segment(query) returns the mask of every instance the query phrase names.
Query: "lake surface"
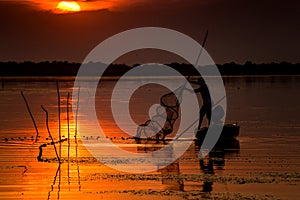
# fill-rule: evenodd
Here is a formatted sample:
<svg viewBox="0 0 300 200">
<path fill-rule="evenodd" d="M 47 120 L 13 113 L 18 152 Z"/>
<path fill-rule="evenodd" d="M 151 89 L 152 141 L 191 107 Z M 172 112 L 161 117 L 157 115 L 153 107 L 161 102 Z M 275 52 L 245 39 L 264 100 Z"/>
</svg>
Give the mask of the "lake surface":
<svg viewBox="0 0 300 200">
<path fill-rule="evenodd" d="M 193 142 L 183 156 L 167 167 L 154 172 L 141 174 L 120 172 L 98 162 L 86 149 L 79 137 L 75 138 L 75 118 L 70 114 L 69 138 L 68 134 L 67 109 L 67 95 L 73 91 L 74 78 L 65 77 L 59 78 L 59 84 L 61 100 L 61 138 L 64 142 L 59 142 L 57 94 L 56 79 L 51 77 L 45 78 L 12 78 L 4 77 L 0 94 L 0 199 L 152 199 L 156 198 L 167 199 L 246 199 L 299 199 L 300 163 L 300 119 L 299 115 L 300 107 L 300 76 L 251 76 L 247 77 L 224 77 L 227 96 L 227 109 L 226 122 L 231 123 L 237 122 L 241 127 L 240 134 L 237 138 L 218 145 L 203 162 L 198 159 L 199 146 Z M 112 116 L 110 107 L 112 90 L 117 82 L 113 79 L 106 79 L 101 82 L 98 88 L 95 101 L 98 119 L 107 137 L 115 144 L 126 150 L 143 153 L 161 148 L 164 144 L 137 144 L 117 127 Z M 148 110 L 152 104 L 159 103 L 160 96 L 168 92 L 167 88 L 150 85 L 141 88 L 135 93 L 130 105 L 132 118 L 138 125 L 149 119 Z M 62 163 L 59 163 L 45 124 L 45 112 L 41 109 L 42 104 L 49 114 L 49 128 Z M 36 122 L 40 134 L 36 142 L 36 132 L 31 119 L 21 95 L 20 91 L 24 93 Z M 78 133 L 86 140 L 98 140 L 87 133 Z M 42 155 L 39 162 L 40 145 L 44 145 Z M 135 84 L 139 80 L 131 79 L 128 84 Z M 69 105 L 71 110 L 71 98 Z"/>
</svg>

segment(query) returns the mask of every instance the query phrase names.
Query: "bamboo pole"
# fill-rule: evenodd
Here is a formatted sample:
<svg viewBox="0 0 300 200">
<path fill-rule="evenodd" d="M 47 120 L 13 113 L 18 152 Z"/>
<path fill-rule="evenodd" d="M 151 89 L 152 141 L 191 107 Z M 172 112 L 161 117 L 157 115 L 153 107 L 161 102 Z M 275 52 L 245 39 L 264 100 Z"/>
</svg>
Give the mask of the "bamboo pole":
<svg viewBox="0 0 300 200">
<path fill-rule="evenodd" d="M 59 162 L 59 179 L 58 186 L 57 199 L 59 200 L 60 198 L 61 184 L 61 169 L 60 165 L 61 165 Z"/>
<path fill-rule="evenodd" d="M 56 155 L 59 162 L 60 164 L 60 158 L 57 151 L 55 144 L 55 143 L 51 134 L 49 127 L 48 118 L 49 118 L 48 116 L 48 112 L 41 104 L 41 107 L 46 114 L 46 125 L 49 136 L 53 144 Z"/>
<path fill-rule="evenodd" d="M 59 82 L 57 81 L 56 80 L 57 92 L 57 96 L 58 112 L 58 129 L 59 137 L 59 141 L 61 141 L 61 111 L 60 98 Z M 61 142 L 59 144 L 59 157 L 61 157 Z"/>
<path fill-rule="evenodd" d="M 79 103 L 80 89 L 80 88 L 78 89 L 77 100 L 76 110 L 75 117 L 75 133 L 74 135 L 76 145 L 77 143 L 78 126 L 78 117 Z M 77 157 L 77 153 L 76 151 L 76 155 Z"/>
<path fill-rule="evenodd" d="M 35 120 L 31 111 L 28 103 L 25 96 L 21 90 L 21 96 L 22 96 L 24 101 L 26 105 L 26 107 L 28 111 L 34 125 L 36 132 L 36 137 L 35 141 L 36 143 L 39 135 L 39 133 Z"/>
<path fill-rule="evenodd" d="M 197 65 L 202 54 L 205 44 L 207 40 L 208 35 L 208 31 L 207 29 L 205 36 L 205 37 L 202 43 L 202 46 L 199 53 L 195 63 L 195 67 Z"/>
<path fill-rule="evenodd" d="M 70 93 L 68 93 L 67 100 L 67 121 L 68 137 L 68 185 L 70 185 L 70 175 L 69 171 L 70 167 L 70 126 L 69 111 L 69 105 Z M 70 191 L 70 188 L 69 189 Z"/>
<path fill-rule="evenodd" d="M 77 101 L 76 113 L 75 118 L 75 135 L 74 133 L 76 148 L 76 159 L 77 169 L 78 179 L 78 183 L 79 191 L 81 191 L 80 175 L 80 172 L 78 158 L 78 142 L 77 138 L 78 130 L 78 116 L 79 104 L 80 92 L 80 88 L 78 88 Z"/>
</svg>

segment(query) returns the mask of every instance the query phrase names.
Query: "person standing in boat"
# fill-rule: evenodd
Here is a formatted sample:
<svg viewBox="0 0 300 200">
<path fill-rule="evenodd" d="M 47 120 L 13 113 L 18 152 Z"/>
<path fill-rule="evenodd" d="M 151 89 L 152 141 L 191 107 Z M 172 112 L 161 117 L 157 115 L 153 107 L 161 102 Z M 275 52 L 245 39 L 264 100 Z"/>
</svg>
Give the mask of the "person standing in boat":
<svg viewBox="0 0 300 200">
<path fill-rule="evenodd" d="M 198 91 L 201 95 L 203 102 L 203 104 L 200 110 L 199 117 L 199 118 L 198 130 L 200 130 L 205 114 L 208 120 L 208 126 L 209 126 L 211 118 L 212 108 L 212 104 L 210 95 L 209 90 L 203 78 L 199 78 L 197 81 L 193 81 L 189 80 L 190 84 L 191 83 L 199 86 L 199 88 L 193 90 L 187 89 L 188 91 L 198 93 Z"/>
</svg>

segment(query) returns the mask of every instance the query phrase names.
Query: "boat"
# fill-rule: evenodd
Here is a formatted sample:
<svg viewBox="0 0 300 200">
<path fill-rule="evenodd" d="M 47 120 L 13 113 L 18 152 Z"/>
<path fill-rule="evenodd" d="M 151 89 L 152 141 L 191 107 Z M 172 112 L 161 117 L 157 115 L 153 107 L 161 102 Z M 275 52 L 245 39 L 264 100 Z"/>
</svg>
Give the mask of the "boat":
<svg viewBox="0 0 300 200">
<path fill-rule="evenodd" d="M 224 125 L 220 136 L 219 139 L 228 139 L 235 138 L 239 135 L 240 129 L 240 125 L 239 125 L 236 123 L 229 123 Z M 207 133 L 208 129 L 208 127 L 203 127 L 205 128 L 202 128 L 196 132 L 196 138 L 199 140 L 204 140 L 205 137 Z"/>
</svg>

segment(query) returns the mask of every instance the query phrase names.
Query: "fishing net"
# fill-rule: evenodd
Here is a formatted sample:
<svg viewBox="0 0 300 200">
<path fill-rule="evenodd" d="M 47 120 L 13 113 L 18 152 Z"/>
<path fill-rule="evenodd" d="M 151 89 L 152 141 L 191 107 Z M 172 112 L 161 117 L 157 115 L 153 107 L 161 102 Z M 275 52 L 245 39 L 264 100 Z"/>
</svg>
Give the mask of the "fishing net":
<svg viewBox="0 0 300 200">
<path fill-rule="evenodd" d="M 155 137 L 158 142 L 160 138 L 161 139 L 164 140 L 166 136 L 172 133 L 174 128 L 175 123 L 179 117 L 180 109 L 180 105 L 182 101 L 182 94 L 185 87 L 185 83 L 184 85 L 178 88 L 174 91 L 166 94 L 161 97 L 160 100 L 160 106 L 157 107 L 155 115 L 153 115 L 151 119 L 146 121 L 145 123 L 138 126 L 136 138 L 138 139 L 142 138 L 146 138 L 147 139 Z"/>
</svg>

